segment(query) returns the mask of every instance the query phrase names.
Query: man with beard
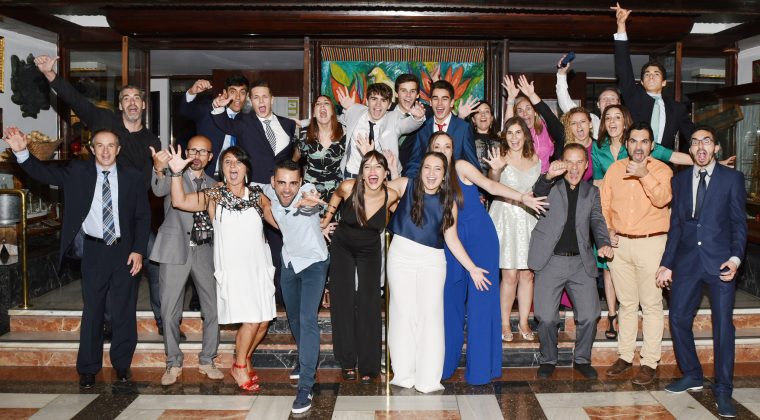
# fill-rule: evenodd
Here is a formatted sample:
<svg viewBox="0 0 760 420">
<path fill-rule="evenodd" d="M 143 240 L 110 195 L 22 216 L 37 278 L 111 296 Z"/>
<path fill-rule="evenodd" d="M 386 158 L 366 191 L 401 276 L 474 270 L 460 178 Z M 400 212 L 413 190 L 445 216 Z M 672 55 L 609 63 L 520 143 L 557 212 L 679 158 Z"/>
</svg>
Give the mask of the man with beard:
<svg viewBox="0 0 760 420">
<path fill-rule="evenodd" d="M 112 131 L 120 138 L 120 152 L 117 158 L 119 165 L 134 168 L 142 174 L 145 188 L 149 188 L 151 176 L 152 160 L 150 146 L 159 151 L 161 145 L 159 139 L 143 125 L 143 112 L 146 108 L 145 91 L 135 86 L 129 85 L 122 88 L 119 93 L 119 113 L 97 107 L 80 93 L 67 81 L 56 74 L 55 68 L 58 57 L 52 58 L 45 55 L 35 57 L 35 63 L 59 98 L 67 104 L 93 133 L 104 129 Z M 150 304 L 160 334 L 163 330 L 159 296 L 159 269 L 157 264 L 148 261 L 145 265 L 145 271 L 150 287 Z M 108 305 L 106 305 L 106 321 L 104 333 L 107 341 L 112 335 Z M 148 245 L 148 255 L 151 252 L 155 236 L 152 232 Z"/>
<path fill-rule="evenodd" d="M 641 305 L 643 316 L 643 345 L 640 351 L 641 368 L 631 381 L 635 384 L 644 385 L 654 380 L 661 353 L 664 319 L 662 291 L 658 288 L 654 280 L 665 247 L 669 225 L 669 204 L 671 200 L 671 184 L 672 172 L 667 165 L 649 156 L 655 144 L 651 127 L 645 122 L 633 123 L 626 133 L 626 145 L 629 158 L 619 160 L 612 164 L 605 175 L 601 193 L 602 209 L 609 230 L 610 242 L 616 248 L 615 257 L 608 263 L 619 304 L 618 360 L 606 371 L 609 377 L 617 376 L 630 369 L 633 361 L 638 329 L 638 309 Z"/>
<path fill-rule="evenodd" d="M 708 126 L 698 126 L 691 137 L 690 153 L 694 161 L 693 170 L 682 170 L 673 180 L 673 200 L 667 244 L 657 275 L 657 284 L 661 287 L 672 287 L 669 308 L 670 331 L 678 364 L 684 376 L 664 389 L 670 393 L 679 393 L 703 388 L 704 375 L 695 348 L 692 326 L 705 286 L 710 294 L 710 308 L 712 312 L 715 384 L 713 388 L 719 415 L 726 417 L 736 417 L 736 412 L 731 399 L 735 346 L 735 329 L 732 318 L 736 290 L 735 277 L 745 251 L 747 236 L 747 223 L 745 213 L 746 192 L 743 173 L 716 163 L 716 154 L 720 149 L 714 129 Z"/>
<path fill-rule="evenodd" d="M 277 164 L 270 185 L 260 185 L 271 202 L 272 214 L 283 236 L 281 284 L 288 321 L 298 349 L 298 360 L 290 378 L 298 378 L 298 386 L 297 395 L 292 407 L 292 412 L 296 414 L 308 411 L 311 407 L 312 391 L 315 380 L 320 348 L 320 332 L 318 322 L 318 309 L 325 284 L 329 260 L 328 250 L 320 227 L 319 204 L 323 204 L 313 184 L 302 184 L 300 169 L 296 162 L 287 160 Z"/>
<path fill-rule="evenodd" d="M 220 339 L 218 323 L 216 284 L 213 260 L 213 227 L 207 211 L 187 212 L 174 208 L 171 203 L 171 179 L 167 170 L 170 154 L 165 150 L 153 153 L 155 171 L 152 177 L 152 190 L 157 197 L 164 197 L 165 219 L 159 230 L 150 258 L 160 264 L 160 285 L 162 318 L 164 322 L 164 341 L 167 358 L 166 370 L 161 379 L 161 385 L 173 385 L 182 373 L 183 355 L 179 345 L 184 292 L 189 273 L 192 277 L 198 294 L 203 318 L 203 338 L 201 351 L 199 355 L 199 372 L 215 380 L 222 380 L 224 375 L 214 364 Z M 185 191 L 199 191 L 214 186 L 215 182 L 204 170 L 212 158 L 212 143 L 206 136 L 196 136 L 189 139 L 186 154 L 194 160 L 180 175 L 183 179 Z"/>
<path fill-rule="evenodd" d="M 236 137 L 225 133 L 213 122 L 210 112 L 212 108 L 212 97 L 205 95 L 199 98 L 198 95 L 212 88 L 211 84 L 208 80 L 198 79 L 186 93 L 184 101 L 180 101 L 179 112 L 181 116 L 193 120 L 196 125 L 196 134 L 207 137 L 212 143 L 211 152 L 213 156 L 204 171 L 211 176 L 219 172 L 218 158 L 223 150 L 238 143 Z M 243 75 L 237 75 L 228 78 L 225 83 L 224 90 L 231 99 L 226 109 L 227 116 L 232 120 L 243 110 L 246 100 L 249 82 Z"/>
</svg>

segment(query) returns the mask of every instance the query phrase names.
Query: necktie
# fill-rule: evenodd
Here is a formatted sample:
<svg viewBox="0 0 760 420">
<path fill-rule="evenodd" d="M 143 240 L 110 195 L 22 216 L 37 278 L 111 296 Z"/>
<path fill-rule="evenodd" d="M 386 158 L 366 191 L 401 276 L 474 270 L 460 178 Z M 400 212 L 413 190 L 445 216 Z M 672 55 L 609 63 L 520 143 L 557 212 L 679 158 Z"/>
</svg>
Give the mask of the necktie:
<svg viewBox="0 0 760 420">
<path fill-rule="evenodd" d="M 699 172 L 700 181 L 699 181 L 697 190 L 695 207 L 694 212 L 694 218 L 698 219 L 701 208 L 703 204 L 707 186 L 706 183 L 706 179 L 707 171 L 703 170 Z"/>
<path fill-rule="evenodd" d="M 438 131 L 444 131 L 444 127 L 448 124 L 444 123 L 436 123 L 438 122 L 434 123 L 437 125 L 438 129 Z"/>
<path fill-rule="evenodd" d="M 370 143 L 374 142 L 375 137 L 374 134 L 374 126 L 377 124 L 369 120 L 369 128 L 368 139 Z"/>
<path fill-rule="evenodd" d="M 231 147 L 236 145 L 237 141 L 236 136 L 230 135 L 230 141 L 229 146 Z"/>
<path fill-rule="evenodd" d="M 653 96 L 654 101 L 655 100 L 650 123 L 655 139 L 656 144 L 661 142 L 660 135 L 660 118 L 662 98 L 659 96 Z"/>
<path fill-rule="evenodd" d="M 271 127 L 271 120 L 264 120 L 265 126 L 265 133 L 268 141 L 274 153 L 275 151 L 276 153 L 276 148 L 277 146 L 275 133 Z"/>
<path fill-rule="evenodd" d="M 104 178 L 102 189 L 102 202 L 103 206 L 102 213 L 103 234 L 102 237 L 106 244 L 107 245 L 112 245 L 116 240 L 115 225 L 113 215 L 112 200 L 110 187 L 110 183 L 108 178 L 110 171 L 102 171 Z"/>
</svg>

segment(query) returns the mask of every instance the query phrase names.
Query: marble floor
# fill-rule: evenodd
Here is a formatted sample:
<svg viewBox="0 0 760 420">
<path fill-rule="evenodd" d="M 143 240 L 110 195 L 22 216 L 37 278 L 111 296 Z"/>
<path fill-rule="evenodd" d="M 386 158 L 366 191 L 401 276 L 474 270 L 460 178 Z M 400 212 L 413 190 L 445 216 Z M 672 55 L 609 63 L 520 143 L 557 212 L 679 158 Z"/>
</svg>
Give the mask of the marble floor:
<svg viewBox="0 0 760 420">
<path fill-rule="evenodd" d="M 294 418 L 329 419 L 614 419 L 715 419 L 717 415 L 708 378 L 704 391 L 675 395 L 664 392 L 663 387 L 679 374 L 675 366 L 662 366 L 654 383 L 644 387 L 631 384 L 629 375 L 609 381 L 604 374 L 605 368 L 600 368 L 600 379 L 590 380 L 581 377 L 570 368 L 559 368 L 551 380 L 538 380 L 534 368 L 504 369 L 502 377 L 488 385 L 471 386 L 463 382 L 461 369 L 452 380 L 444 382 L 445 390 L 427 394 L 387 385 L 382 381 L 367 385 L 343 381 L 337 369 L 319 370 L 312 409 L 301 415 L 291 415 L 290 411 L 296 384 L 288 379 L 288 371 L 283 369 L 260 369 L 261 391 L 257 393 L 239 391 L 229 376 L 218 382 L 207 380 L 194 369 L 186 368 L 177 384 L 167 387 L 159 385 L 162 369 L 150 368 L 133 369 L 132 380 L 125 384 L 115 383 L 115 373 L 105 368 L 97 377 L 96 386 L 91 390 L 79 390 L 76 373 L 73 368 L 0 367 L 0 419 L 281 419 Z M 740 419 L 760 419 L 760 362 L 736 365 L 734 399 Z M 706 375 L 711 376 L 711 367 L 705 366 Z"/>
</svg>

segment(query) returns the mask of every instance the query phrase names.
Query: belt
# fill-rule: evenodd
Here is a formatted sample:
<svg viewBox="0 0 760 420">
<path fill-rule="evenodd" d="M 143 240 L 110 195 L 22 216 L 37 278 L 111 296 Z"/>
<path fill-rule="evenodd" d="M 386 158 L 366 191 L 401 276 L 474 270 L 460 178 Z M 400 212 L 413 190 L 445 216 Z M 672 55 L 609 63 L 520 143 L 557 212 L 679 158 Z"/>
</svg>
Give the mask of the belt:
<svg viewBox="0 0 760 420">
<path fill-rule="evenodd" d="M 637 239 L 653 237 L 664 235 L 665 235 L 669 232 L 657 232 L 653 233 L 640 235 L 632 235 L 620 233 L 617 233 L 618 236 L 620 236 L 631 239 Z"/>
<path fill-rule="evenodd" d="M 84 237 L 87 240 L 92 241 L 97 243 L 106 244 L 106 242 L 104 239 L 95 237 L 87 234 L 85 234 Z M 121 240 L 120 236 L 119 238 L 115 238 L 117 239 L 110 245 L 114 245 L 119 244 Z"/>
<path fill-rule="evenodd" d="M 577 256 L 581 254 L 578 252 L 554 252 L 554 255 L 557 256 L 564 256 L 566 257 Z"/>
</svg>

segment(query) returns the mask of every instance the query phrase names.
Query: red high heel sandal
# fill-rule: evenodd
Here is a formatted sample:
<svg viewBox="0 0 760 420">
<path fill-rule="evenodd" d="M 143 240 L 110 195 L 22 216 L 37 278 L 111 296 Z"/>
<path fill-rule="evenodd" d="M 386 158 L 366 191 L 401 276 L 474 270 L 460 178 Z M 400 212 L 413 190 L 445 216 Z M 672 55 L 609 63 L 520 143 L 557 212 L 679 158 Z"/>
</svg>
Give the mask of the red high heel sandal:
<svg viewBox="0 0 760 420">
<path fill-rule="evenodd" d="M 239 388 L 246 391 L 259 391 L 260 385 L 250 378 L 248 381 L 242 384 L 238 384 Z M 233 363 L 231 368 L 242 369 L 248 373 L 246 364 L 240 365 Z M 235 379 L 234 377 L 233 375 L 233 379 Z"/>
</svg>

